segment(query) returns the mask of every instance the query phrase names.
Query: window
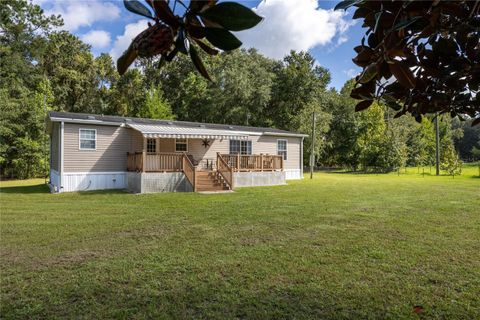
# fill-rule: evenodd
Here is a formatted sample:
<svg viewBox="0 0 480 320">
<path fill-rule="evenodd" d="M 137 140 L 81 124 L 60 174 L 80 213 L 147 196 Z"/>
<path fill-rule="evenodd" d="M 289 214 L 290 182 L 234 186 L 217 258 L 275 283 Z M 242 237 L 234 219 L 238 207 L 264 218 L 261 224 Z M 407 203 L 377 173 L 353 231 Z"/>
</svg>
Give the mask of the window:
<svg viewBox="0 0 480 320">
<path fill-rule="evenodd" d="M 287 140 L 283 140 L 279 139 L 278 141 L 277 139 L 277 155 L 279 155 L 283 156 L 283 159 L 286 160 L 287 160 Z"/>
<path fill-rule="evenodd" d="M 240 154 L 251 155 L 252 153 L 252 142 L 250 141 L 236 140 L 230 140 L 230 154 Z"/>
<path fill-rule="evenodd" d="M 175 151 L 178 152 L 187 152 L 188 150 L 187 143 L 187 139 L 175 139 Z"/>
<path fill-rule="evenodd" d="M 155 153 L 156 151 L 156 139 L 149 139 L 151 138 L 147 139 L 147 153 Z"/>
<path fill-rule="evenodd" d="M 79 149 L 82 150 L 96 150 L 96 130 L 94 129 L 79 129 Z"/>
</svg>

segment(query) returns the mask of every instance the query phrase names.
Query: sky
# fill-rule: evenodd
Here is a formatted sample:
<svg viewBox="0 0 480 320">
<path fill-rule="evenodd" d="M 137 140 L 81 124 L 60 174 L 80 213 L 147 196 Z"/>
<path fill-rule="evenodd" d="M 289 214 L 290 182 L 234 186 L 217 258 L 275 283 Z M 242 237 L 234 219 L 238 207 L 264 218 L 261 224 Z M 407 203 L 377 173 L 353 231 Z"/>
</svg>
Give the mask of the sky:
<svg viewBox="0 0 480 320">
<path fill-rule="evenodd" d="M 355 55 L 353 48 L 359 44 L 364 33 L 358 21 L 352 20 L 353 11 L 332 11 L 338 1 L 296 0 L 235 0 L 239 3 L 251 8 L 265 19 L 253 29 L 236 33 L 237 37 L 243 42 L 243 48 L 256 47 L 263 55 L 280 60 L 292 50 L 307 50 L 314 56 L 317 64 L 330 70 L 332 78 L 330 86 L 340 89 L 347 80 L 355 76 L 361 70 L 350 61 Z M 46 14 L 61 14 L 64 20 L 63 28 L 76 35 L 85 42 L 91 45 L 93 54 L 98 55 L 103 52 L 110 53 L 115 60 L 119 57 L 137 34 L 146 28 L 148 20 L 125 9 L 122 0 L 32 0 L 40 5 Z"/>
</svg>

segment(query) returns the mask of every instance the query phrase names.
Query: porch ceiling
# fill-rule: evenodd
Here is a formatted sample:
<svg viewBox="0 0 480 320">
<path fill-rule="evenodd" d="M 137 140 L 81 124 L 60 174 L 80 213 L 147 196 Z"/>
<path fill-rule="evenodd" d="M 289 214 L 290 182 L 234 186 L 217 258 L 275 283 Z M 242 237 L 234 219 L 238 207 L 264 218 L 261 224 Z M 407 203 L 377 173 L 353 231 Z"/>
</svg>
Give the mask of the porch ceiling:
<svg viewBox="0 0 480 320">
<path fill-rule="evenodd" d="M 147 138 L 189 138 L 212 139 L 241 140 L 248 140 L 248 135 L 241 132 L 218 130 L 210 129 L 199 127 L 180 127 L 172 125 L 155 125 L 133 124 L 128 124 L 129 127 L 142 133 L 143 136 Z"/>
</svg>

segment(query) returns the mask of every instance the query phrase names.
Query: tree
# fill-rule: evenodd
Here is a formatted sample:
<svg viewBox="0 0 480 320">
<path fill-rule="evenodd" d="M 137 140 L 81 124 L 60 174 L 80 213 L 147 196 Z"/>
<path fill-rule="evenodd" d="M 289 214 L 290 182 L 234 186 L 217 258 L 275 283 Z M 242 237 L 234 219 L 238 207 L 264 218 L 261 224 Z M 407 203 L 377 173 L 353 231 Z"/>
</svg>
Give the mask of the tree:
<svg viewBox="0 0 480 320">
<path fill-rule="evenodd" d="M 452 123 L 455 128 L 463 132 L 463 137 L 459 138 L 459 137 L 454 138 L 455 149 L 459 151 L 459 156 L 465 161 L 474 161 L 479 159 L 480 157 L 473 152 L 474 148 L 479 149 L 480 147 L 480 126 L 471 127 L 471 120 L 463 122 L 457 120 Z"/>
<path fill-rule="evenodd" d="M 409 133 L 408 139 L 407 143 L 409 147 L 408 150 L 408 165 L 413 166 L 420 166 L 435 165 L 435 151 L 436 147 L 435 142 L 435 130 L 431 119 L 423 118 L 421 122 L 417 125 L 411 123 L 412 130 Z"/>
<path fill-rule="evenodd" d="M 155 60 L 142 60 L 140 64 L 145 73 L 146 86 L 157 86 L 161 84 L 166 100 L 171 104 L 173 113 L 181 120 L 212 122 L 262 126 L 272 125 L 266 114 L 270 104 L 272 87 L 275 77 L 275 68 L 280 64 L 261 55 L 255 50 L 238 50 L 233 52 L 220 54 L 214 57 L 205 57 L 205 63 L 209 70 L 214 82 L 208 81 L 197 73 L 187 58 L 182 55 L 176 57 L 175 63 L 168 64 L 159 71 Z"/>
<path fill-rule="evenodd" d="M 354 80 L 348 80 L 339 93 L 332 91 L 330 95 L 330 99 L 326 99 L 326 108 L 332 115 L 332 119 L 330 123 L 330 129 L 326 134 L 326 147 L 321 160 L 326 166 L 341 166 L 357 170 L 360 164 L 360 147 L 357 143 L 357 139 L 359 132 L 359 115 L 354 112 L 355 101 L 349 96 L 354 84 Z"/>
<path fill-rule="evenodd" d="M 375 99 L 379 99 L 396 111 L 398 116 L 410 112 L 419 122 L 422 115 L 429 113 L 448 113 L 454 116 L 474 118 L 473 124 L 480 123 L 480 97 L 479 93 L 480 77 L 480 51 L 478 25 L 480 6 L 479 1 L 372 1 L 349 0 L 338 3 L 335 9 L 344 9 L 355 5 L 354 19 L 363 19 L 363 26 L 368 29 L 359 46 L 355 48 L 357 55 L 353 60 L 355 64 L 363 68 L 363 72 L 356 78 L 357 84 L 351 94 L 353 98 L 361 100 L 356 107 L 358 111 L 368 108 Z"/>
<path fill-rule="evenodd" d="M 452 145 L 450 143 L 443 151 L 441 163 L 441 169 L 447 171 L 448 174 L 453 176 L 461 174 L 462 162 L 459 158 Z"/>
<path fill-rule="evenodd" d="M 318 103 L 320 95 L 325 92 L 327 86 L 330 81 L 330 74 L 328 70 L 319 66 L 315 65 L 315 59 L 308 52 L 298 52 L 292 51 L 289 55 L 284 58 L 284 65 L 278 69 L 273 88 L 271 105 L 268 111 L 268 117 L 272 118 L 278 128 L 295 130 L 299 128 L 291 125 L 294 118 L 308 105 Z"/>
<path fill-rule="evenodd" d="M 93 56 L 90 51 L 90 46 L 84 43 L 77 37 L 65 31 L 59 31 L 49 35 L 48 42 L 40 62 L 40 66 L 43 72 L 50 80 L 52 88 L 54 93 L 56 109 L 62 111 L 94 113 L 97 107 L 96 98 L 97 90 L 100 84 L 95 65 L 95 61 Z"/>
<path fill-rule="evenodd" d="M 11 178 L 16 177 L 30 177 L 45 174 L 45 164 L 44 141 L 45 137 L 44 130 L 45 104 L 51 105 L 52 94 L 50 85 L 40 70 L 38 62 L 47 44 L 52 29 L 62 24 L 60 17 L 46 17 L 39 6 L 21 0 L 3 3 L 0 7 L 0 77 L 0 118 L 2 124 L 0 128 L 0 174 Z"/>
<path fill-rule="evenodd" d="M 175 118 L 173 114 L 170 106 L 163 96 L 163 92 L 160 86 L 157 88 L 153 87 L 146 92 L 146 98 L 144 104 L 136 116 L 145 118 L 160 119 L 168 119 L 172 120 Z"/>
</svg>

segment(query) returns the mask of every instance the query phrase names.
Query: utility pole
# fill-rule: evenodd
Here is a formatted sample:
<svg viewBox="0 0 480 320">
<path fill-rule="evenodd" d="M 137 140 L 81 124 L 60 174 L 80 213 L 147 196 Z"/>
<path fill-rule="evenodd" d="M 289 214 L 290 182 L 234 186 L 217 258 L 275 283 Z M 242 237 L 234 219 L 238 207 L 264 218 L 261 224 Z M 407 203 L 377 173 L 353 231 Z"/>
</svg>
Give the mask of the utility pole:
<svg viewBox="0 0 480 320">
<path fill-rule="evenodd" d="M 313 179 L 313 173 L 315 162 L 315 156 L 314 152 L 315 148 L 315 136 L 316 118 L 316 114 L 317 113 L 313 112 L 312 121 L 312 141 L 311 146 L 310 165 L 310 179 Z"/>
<path fill-rule="evenodd" d="M 435 117 L 435 126 L 436 144 L 436 176 L 439 176 L 440 174 L 440 146 L 439 129 L 439 125 L 438 120 L 439 114 L 438 111 Z"/>
</svg>

